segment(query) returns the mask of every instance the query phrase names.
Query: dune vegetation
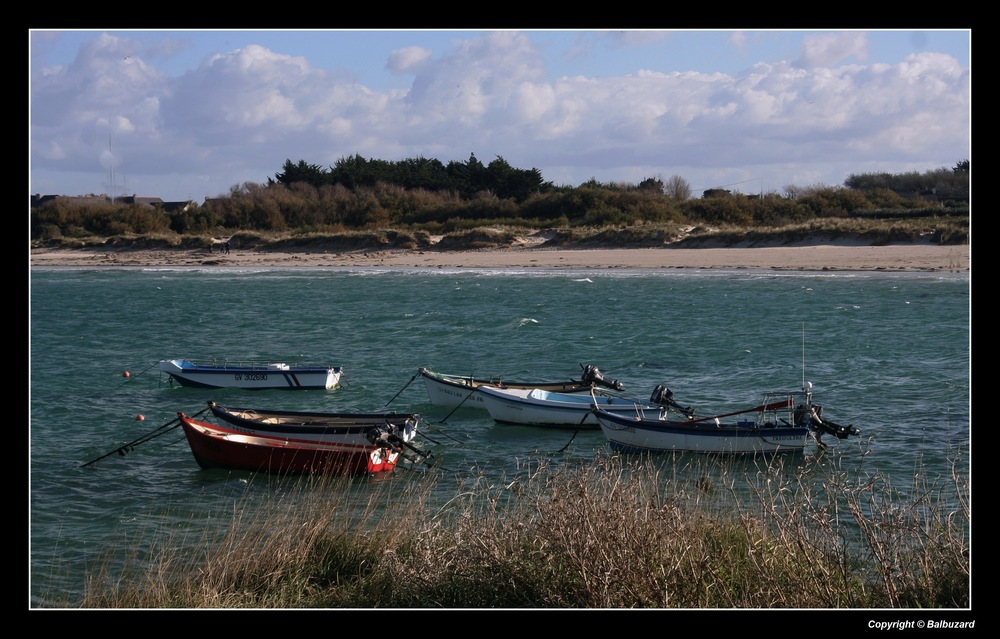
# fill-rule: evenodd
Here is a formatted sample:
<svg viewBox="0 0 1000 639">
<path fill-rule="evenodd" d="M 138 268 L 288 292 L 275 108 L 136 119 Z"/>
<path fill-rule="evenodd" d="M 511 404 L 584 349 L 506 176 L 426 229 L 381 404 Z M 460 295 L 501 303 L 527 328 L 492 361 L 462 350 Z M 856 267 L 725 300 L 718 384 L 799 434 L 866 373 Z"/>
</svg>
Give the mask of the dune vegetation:
<svg viewBox="0 0 1000 639">
<path fill-rule="evenodd" d="M 232 187 L 230 194 L 168 210 L 161 206 L 113 201 L 98 197 L 50 199 L 31 208 L 30 227 L 31 246 L 81 248 L 110 245 L 120 248 L 208 248 L 215 238 L 228 238 L 239 248 L 263 250 L 347 250 L 376 248 L 434 248 L 445 250 L 509 246 L 522 236 L 543 233 L 548 246 L 720 246 L 786 244 L 808 238 L 856 241 L 872 245 L 904 242 L 969 243 L 969 162 L 920 174 L 850 176 L 843 186 L 785 187 L 784 193 L 738 193 L 713 188 L 694 198 L 683 178 L 648 179 L 636 184 L 600 183 L 593 180 L 574 188 L 542 182 L 540 172 L 514 169 L 500 159 L 484 166 L 472 157 L 468 163 L 431 170 L 423 164 L 360 162 L 325 171 L 315 166 L 286 162 L 284 170 L 266 184 L 246 183 Z"/>
</svg>

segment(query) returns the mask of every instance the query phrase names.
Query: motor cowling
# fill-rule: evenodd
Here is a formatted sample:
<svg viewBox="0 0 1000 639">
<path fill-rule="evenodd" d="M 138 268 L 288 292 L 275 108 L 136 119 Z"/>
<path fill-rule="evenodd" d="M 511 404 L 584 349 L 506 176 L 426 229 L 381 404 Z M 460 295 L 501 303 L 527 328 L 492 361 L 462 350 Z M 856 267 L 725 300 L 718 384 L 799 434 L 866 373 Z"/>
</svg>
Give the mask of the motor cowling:
<svg viewBox="0 0 1000 639">
<path fill-rule="evenodd" d="M 673 403 L 673 392 L 662 384 L 655 387 L 650 397 L 651 403 L 662 405 L 669 405 Z"/>
<path fill-rule="evenodd" d="M 650 397 L 650 402 L 657 405 L 673 408 L 690 417 L 693 413 L 692 408 L 680 406 L 673 398 L 673 392 L 662 384 L 655 387 Z"/>
<path fill-rule="evenodd" d="M 596 366 L 592 365 L 582 366 L 583 370 L 581 379 L 584 384 L 594 384 L 620 391 L 624 390 L 624 385 L 617 380 L 609 380 L 604 375 Z"/>
<path fill-rule="evenodd" d="M 812 429 L 819 432 L 833 435 L 842 440 L 852 436 L 859 436 L 861 433 L 860 429 L 850 424 L 845 426 L 836 423 L 828 419 L 821 419 L 818 414 L 814 414 L 814 418 L 809 420 L 809 424 Z"/>
<path fill-rule="evenodd" d="M 845 439 L 851 436 L 857 436 L 861 434 L 860 429 L 852 425 L 841 425 L 825 420 L 821 427 L 827 432 L 834 435 L 839 439 Z"/>
</svg>

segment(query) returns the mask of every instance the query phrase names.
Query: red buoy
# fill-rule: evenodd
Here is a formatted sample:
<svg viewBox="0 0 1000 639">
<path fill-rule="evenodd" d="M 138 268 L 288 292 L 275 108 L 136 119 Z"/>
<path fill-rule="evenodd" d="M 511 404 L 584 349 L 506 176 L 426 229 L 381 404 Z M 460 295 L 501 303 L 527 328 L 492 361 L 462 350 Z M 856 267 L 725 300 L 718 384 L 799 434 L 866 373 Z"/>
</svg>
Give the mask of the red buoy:
<svg viewBox="0 0 1000 639">
<path fill-rule="evenodd" d="M 137 414 L 135 419 L 138 421 L 144 421 L 145 417 L 141 414 Z"/>
<path fill-rule="evenodd" d="M 130 374 L 127 370 L 123 372 L 123 377 L 127 377 L 126 378 L 130 377 Z"/>
</svg>

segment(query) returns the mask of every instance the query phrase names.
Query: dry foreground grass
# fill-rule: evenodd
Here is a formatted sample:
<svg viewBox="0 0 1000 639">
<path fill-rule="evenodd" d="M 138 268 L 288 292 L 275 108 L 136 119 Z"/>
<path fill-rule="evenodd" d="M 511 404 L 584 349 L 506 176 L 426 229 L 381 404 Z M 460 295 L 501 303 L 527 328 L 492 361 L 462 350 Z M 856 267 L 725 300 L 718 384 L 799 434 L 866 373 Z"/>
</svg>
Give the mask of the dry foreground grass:
<svg viewBox="0 0 1000 639">
<path fill-rule="evenodd" d="M 155 539 L 128 557 L 124 568 L 112 557 L 90 574 L 82 608 L 517 609 L 838 609 L 961 609 L 970 605 L 969 485 L 959 474 L 939 484 L 927 484 L 921 473 L 908 495 L 890 494 L 886 481 L 853 477 L 830 462 L 803 469 L 776 459 L 742 471 L 731 469 L 723 460 L 673 461 L 682 469 L 641 459 L 602 456 L 580 465 L 549 465 L 543 460 L 502 481 L 471 478 L 460 495 L 443 502 L 433 472 L 415 481 L 374 483 L 364 502 L 351 504 L 340 478 L 281 483 L 217 520 L 192 539 Z"/>
</svg>

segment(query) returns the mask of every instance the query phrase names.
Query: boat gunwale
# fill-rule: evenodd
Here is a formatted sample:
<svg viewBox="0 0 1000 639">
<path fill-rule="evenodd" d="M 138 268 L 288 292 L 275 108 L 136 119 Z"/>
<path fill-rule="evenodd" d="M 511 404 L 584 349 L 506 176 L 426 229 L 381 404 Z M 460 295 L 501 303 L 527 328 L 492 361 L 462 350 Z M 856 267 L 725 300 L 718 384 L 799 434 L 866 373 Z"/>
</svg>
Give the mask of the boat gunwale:
<svg viewBox="0 0 1000 639">
<path fill-rule="evenodd" d="M 373 428 L 387 426 L 397 431 L 403 441 L 409 441 L 415 436 L 423 417 L 417 413 L 327 413 L 292 411 L 270 411 L 257 409 L 226 407 L 210 402 L 209 407 L 216 419 L 226 422 L 227 426 L 219 427 L 235 430 L 241 428 L 266 435 L 282 436 L 286 434 L 356 435 L 366 433 Z M 271 422 L 263 420 L 273 419 L 275 415 L 311 418 L 319 420 L 314 422 L 301 421 Z M 232 411 L 249 412 L 272 416 L 259 419 L 243 416 Z"/>
<path fill-rule="evenodd" d="M 660 420 L 651 418 L 629 417 L 619 412 L 600 410 L 594 411 L 598 420 L 611 431 L 623 431 L 628 428 L 639 429 L 646 431 L 676 434 L 693 434 L 715 436 L 732 436 L 743 437 L 756 436 L 762 433 L 787 435 L 792 434 L 797 435 L 808 434 L 811 429 L 807 426 L 783 425 L 765 426 L 753 421 L 751 426 L 742 426 L 737 423 L 731 422 L 718 425 L 710 421 L 700 421 L 688 422 L 673 420 Z M 611 422 L 614 426 L 605 425 L 604 422 Z"/>
<path fill-rule="evenodd" d="M 468 375 L 461 375 L 441 373 L 430 370 L 422 366 L 418 371 L 425 381 L 435 382 L 449 387 L 472 391 L 477 390 L 482 386 L 490 388 L 507 388 L 524 389 L 539 388 L 547 390 L 552 389 L 557 389 L 561 392 L 572 393 L 583 393 L 591 390 L 593 384 L 587 384 L 580 380 L 524 382 L 520 381 L 506 381 L 500 376 L 485 378 Z"/>
<path fill-rule="evenodd" d="M 230 373 L 239 371 L 285 373 L 342 373 L 344 367 L 312 363 L 294 363 L 276 362 L 264 360 L 235 360 L 232 364 L 228 359 L 219 364 L 215 363 L 215 359 L 211 364 L 205 363 L 201 360 L 186 358 L 175 358 L 171 359 L 159 360 L 160 370 L 170 373 Z M 190 363 L 193 367 L 186 367 L 180 364 L 184 362 Z M 273 366 L 281 364 L 285 368 L 274 368 Z M 174 368 L 166 368 L 170 365 Z"/>
</svg>

